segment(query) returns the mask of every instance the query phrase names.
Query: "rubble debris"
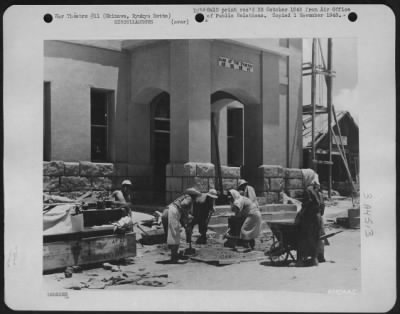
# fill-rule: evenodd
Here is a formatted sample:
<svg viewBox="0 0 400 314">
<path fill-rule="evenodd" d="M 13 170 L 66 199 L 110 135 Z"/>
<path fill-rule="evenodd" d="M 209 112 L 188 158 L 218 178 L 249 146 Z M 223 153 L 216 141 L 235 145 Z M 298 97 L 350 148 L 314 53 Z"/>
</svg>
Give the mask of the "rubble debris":
<svg viewBox="0 0 400 314">
<path fill-rule="evenodd" d="M 113 266 L 112 264 L 108 263 L 103 263 L 103 269 L 107 270 L 111 270 Z"/>
<path fill-rule="evenodd" d="M 164 278 L 152 278 L 150 279 L 145 279 L 139 280 L 136 284 L 140 285 L 158 287 L 162 287 L 167 285 L 169 281 Z"/>
<path fill-rule="evenodd" d="M 71 278 L 73 273 L 73 271 L 72 267 L 67 267 L 64 272 L 65 278 Z"/>
<path fill-rule="evenodd" d="M 82 272 L 82 268 L 80 266 L 76 265 L 71 267 L 73 268 L 72 269 L 73 273 L 81 273 Z"/>
<path fill-rule="evenodd" d="M 115 265 L 114 264 L 111 268 L 111 271 L 114 272 L 119 272 L 120 270 L 119 266 Z"/>
<path fill-rule="evenodd" d="M 89 289 L 104 289 L 106 287 L 106 283 L 96 280 L 91 282 L 90 283 L 87 287 Z"/>
</svg>

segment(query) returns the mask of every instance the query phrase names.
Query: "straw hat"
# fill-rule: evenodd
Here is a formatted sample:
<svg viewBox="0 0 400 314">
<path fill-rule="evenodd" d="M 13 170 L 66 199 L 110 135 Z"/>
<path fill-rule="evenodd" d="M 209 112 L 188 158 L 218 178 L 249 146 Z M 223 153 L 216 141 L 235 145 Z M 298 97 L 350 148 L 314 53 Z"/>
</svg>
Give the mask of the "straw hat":
<svg viewBox="0 0 400 314">
<path fill-rule="evenodd" d="M 123 186 L 124 185 L 130 185 L 131 187 L 132 183 L 130 180 L 124 180 L 121 185 Z"/>
<path fill-rule="evenodd" d="M 214 189 L 210 189 L 207 194 L 207 196 L 212 197 L 210 198 L 216 199 L 218 198 L 218 194 L 216 190 Z"/>
<path fill-rule="evenodd" d="M 243 179 L 239 179 L 238 183 L 238 187 L 242 186 L 243 185 L 248 184 L 248 182 L 247 181 Z"/>
<path fill-rule="evenodd" d="M 185 190 L 185 194 L 187 194 L 193 196 L 200 196 L 201 194 L 197 189 L 192 187 L 193 188 L 189 188 Z"/>
</svg>

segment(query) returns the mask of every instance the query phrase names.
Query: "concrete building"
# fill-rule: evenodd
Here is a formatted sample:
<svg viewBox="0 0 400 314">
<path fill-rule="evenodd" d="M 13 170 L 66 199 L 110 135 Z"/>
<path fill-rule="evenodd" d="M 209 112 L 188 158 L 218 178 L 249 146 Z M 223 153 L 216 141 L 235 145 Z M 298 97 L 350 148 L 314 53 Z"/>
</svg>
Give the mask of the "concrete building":
<svg viewBox="0 0 400 314">
<path fill-rule="evenodd" d="M 285 168 L 299 168 L 302 163 L 302 75 L 302 39 L 267 39 L 258 41 L 244 40 L 154 40 L 86 41 L 44 41 L 44 191 L 71 191 L 75 189 L 110 189 L 119 184 L 121 178 L 132 177 L 139 201 L 159 200 L 168 202 L 189 185 L 196 185 L 203 191 L 215 185 L 215 166 L 220 160 L 223 189 L 235 187 L 238 178 L 243 177 L 256 187 L 258 194 L 274 202 L 281 181 L 299 180 L 298 170 L 285 172 Z M 299 189 L 299 182 L 293 181 L 294 186 L 287 184 L 286 188 Z"/>
</svg>

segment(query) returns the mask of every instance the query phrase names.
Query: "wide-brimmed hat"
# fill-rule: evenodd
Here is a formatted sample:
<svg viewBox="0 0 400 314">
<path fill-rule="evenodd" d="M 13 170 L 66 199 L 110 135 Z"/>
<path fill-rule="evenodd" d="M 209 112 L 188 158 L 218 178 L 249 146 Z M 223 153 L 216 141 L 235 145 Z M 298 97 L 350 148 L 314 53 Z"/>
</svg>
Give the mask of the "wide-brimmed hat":
<svg viewBox="0 0 400 314">
<path fill-rule="evenodd" d="M 216 199 L 218 198 L 218 194 L 216 190 L 214 189 L 210 189 L 207 194 L 207 196 L 212 197 L 210 198 Z"/>
<path fill-rule="evenodd" d="M 243 179 L 239 179 L 238 183 L 238 187 L 242 186 L 243 185 L 248 184 L 248 182 L 247 181 Z"/>
<path fill-rule="evenodd" d="M 124 185 L 130 185 L 131 187 L 132 183 L 130 180 L 127 179 L 123 181 L 121 185 L 123 186 Z"/>
<path fill-rule="evenodd" d="M 200 196 L 201 194 L 197 189 L 192 187 L 193 188 L 189 188 L 185 190 L 185 194 L 187 194 L 193 196 Z"/>
</svg>

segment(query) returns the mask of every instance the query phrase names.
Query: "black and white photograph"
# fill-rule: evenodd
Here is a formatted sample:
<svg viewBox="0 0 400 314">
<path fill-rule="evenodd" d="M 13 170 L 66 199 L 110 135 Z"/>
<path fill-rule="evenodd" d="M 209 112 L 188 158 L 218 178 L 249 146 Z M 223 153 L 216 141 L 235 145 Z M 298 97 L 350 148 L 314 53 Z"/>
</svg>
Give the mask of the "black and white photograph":
<svg viewBox="0 0 400 314">
<path fill-rule="evenodd" d="M 12 222 L 6 232 L 5 263 L 6 280 L 28 262 L 30 251 L 36 263 L 31 272 L 42 297 L 36 308 L 30 300 L 30 308 L 58 309 L 99 309 L 109 294 L 113 298 L 104 309 L 119 309 L 226 310 L 253 311 L 288 310 L 353 311 L 371 293 L 365 282 L 368 273 L 376 270 L 370 256 L 387 252 L 390 256 L 379 280 L 393 276 L 395 225 L 382 226 L 383 221 L 395 221 L 395 194 L 385 198 L 396 187 L 384 188 L 394 182 L 394 121 L 384 119 L 394 107 L 394 79 L 370 68 L 388 67 L 382 59 L 370 59 L 367 36 L 359 29 L 344 33 L 343 20 L 350 26 L 358 17 L 351 8 L 317 8 L 278 6 L 209 6 L 161 8 L 129 7 L 131 14 L 116 14 L 117 10 L 86 6 L 87 10 L 67 10 L 52 6 L 42 8 L 37 14 L 45 26 L 35 42 L 35 69 L 21 74 L 32 82 L 24 101 L 36 107 L 23 111 L 22 118 L 25 148 L 11 145 L 17 126 L 13 119 L 18 113 L 11 101 L 19 98 L 12 69 L 21 69 L 10 53 L 23 48 L 12 40 L 6 57 L 15 63 L 5 75 L 5 155 L 6 219 Z M 298 15 L 323 19 L 333 11 L 329 28 L 311 30 L 298 21 Z M 27 251 L 10 240 L 17 222 L 31 225 L 32 242 L 17 235 L 18 242 L 30 247 Z M 15 190 L 25 173 L 31 190 L 14 203 L 6 195 Z M 277 305 L 274 298 L 286 299 L 284 295 L 293 297 L 293 301 L 321 299 L 320 305 Z M 279 14 L 279 23 L 291 23 L 288 30 L 263 31 L 256 26 L 273 23 Z M 17 203 L 29 212 L 25 219 L 14 216 Z M 169 36 L 163 32 L 158 19 L 171 20 Z M 200 25 L 207 28 L 194 36 L 181 30 L 185 27 L 192 29 Z M 372 103 L 371 90 L 381 92 L 384 103 Z M 231 30 L 211 31 L 213 22 L 232 26 Z M 382 162 L 372 161 L 377 148 L 387 152 Z M 390 301 L 375 302 L 378 309 L 390 309 Z M 177 19 L 178 9 L 190 14 L 190 20 Z M 106 31 L 103 35 L 94 31 L 95 19 Z M 80 304 L 86 295 L 100 304 Z M 128 297 L 139 307 L 129 309 Z M 13 294 L 11 307 L 20 309 Z M 132 31 L 136 26 L 147 31 L 139 34 Z M 26 284 L 19 272 L 17 285 Z M 177 295 L 188 296 L 181 305 Z M 334 16 L 339 26 L 333 32 Z M 375 172 L 380 185 L 370 177 Z M 384 113 L 374 115 L 375 106 Z M 391 48 L 392 41 L 380 38 Z M 365 69 L 372 78 L 366 81 Z M 27 8 L 15 8 L 25 14 Z M 323 309 L 325 302 L 334 306 Z M 49 31 L 51 24 L 59 31 Z"/>
<path fill-rule="evenodd" d="M 144 286 L 191 289 L 287 289 L 297 291 L 326 292 L 333 286 L 356 293 L 360 289 L 359 178 L 359 149 L 355 105 L 357 74 L 355 39 L 291 39 L 196 40 L 44 41 L 44 66 L 43 259 L 43 271 L 54 275 L 45 275 L 46 284 L 58 284 L 60 289 L 138 289 Z"/>
</svg>

